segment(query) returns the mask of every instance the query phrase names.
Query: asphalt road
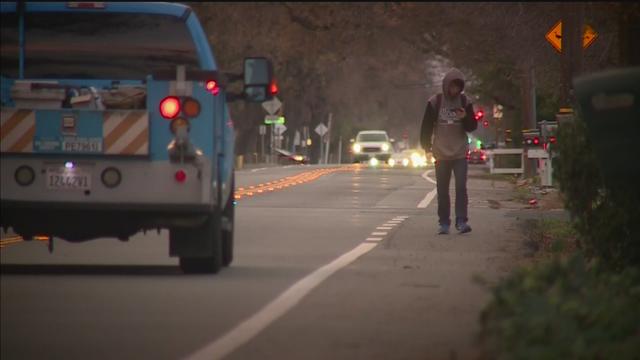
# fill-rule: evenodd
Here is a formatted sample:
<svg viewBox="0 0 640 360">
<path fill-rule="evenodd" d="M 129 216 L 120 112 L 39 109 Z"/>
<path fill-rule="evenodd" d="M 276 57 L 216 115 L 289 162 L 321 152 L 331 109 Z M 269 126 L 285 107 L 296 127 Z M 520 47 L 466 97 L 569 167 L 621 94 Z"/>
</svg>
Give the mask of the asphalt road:
<svg viewBox="0 0 640 360">
<path fill-rule="evenodd" d="M 224 357 L 232 359 L 427 359 L 473 354 L 470 332 L 476 327 L 476 313 L 486 294 L 470 283 L 471 271 L 497 272 L 487 259 L 506 256 L 503 230 L 486 220 L 477 227 L 493 233 L 494 245 L 474 245 L 471 236 L 451 234 L 447 243 L 435 236 L 435 207 L 431 202 L 434 186 L 425 170 L 373 168 L 298 166 L 237 171 L 237 186 L 245 194 L 237 200 L 235 262 L 216 275 L 182 275 L 174 258 L 168 258 L 168 232 L 139 234 L 127 242 L 106 238 L 75 245 L 57 239 L 50 255 L 45 241 L 17 241 L 1 249 L 1 359 L 211 359 Z M 471 187 L 471 214 L 486 211 L 475 198 Z M 484 183 L 477 185 L 479 192 L 498 191 Z M 451 255 L 464 261 L 446 260 Z"/>
</svg>

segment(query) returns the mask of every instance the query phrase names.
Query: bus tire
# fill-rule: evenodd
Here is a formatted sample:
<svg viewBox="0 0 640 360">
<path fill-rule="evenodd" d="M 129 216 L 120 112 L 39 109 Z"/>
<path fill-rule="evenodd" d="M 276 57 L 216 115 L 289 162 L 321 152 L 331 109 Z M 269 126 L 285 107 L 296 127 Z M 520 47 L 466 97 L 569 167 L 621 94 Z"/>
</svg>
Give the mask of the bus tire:
<svg viewBox="0 0 640 360">
<path fill-rule="evenodd" d="M 220 228 L 220 221 L 219 217 L 212 214 L 204 224 L 194 229 L 186 229 L 174 232 L 178 232 L 172 236 L 187 237 L 180 240 L 187 241 L 200 239 L 204 239 L 212 242 L 212 255 L 204 257 L 186 257 L 180 256 L 179 261 L 181 270 L 185 273 L 209 273 L 213 274 L 218 273 L 222 266 L 222 238 Z"/>
<path fill-rule="evenodd" d="M 234 220 L 235 216 L 235 174 L 232 174 L 231 189 L 227 202 L 223 211 L 223 218 L 226 218 L 227 223 L 226 228 L 222 230 L 222 262 L 223 266 L 227 267 L 233 262 L 234 248 L 234 228 L 235 224 Z"/>
</svg>

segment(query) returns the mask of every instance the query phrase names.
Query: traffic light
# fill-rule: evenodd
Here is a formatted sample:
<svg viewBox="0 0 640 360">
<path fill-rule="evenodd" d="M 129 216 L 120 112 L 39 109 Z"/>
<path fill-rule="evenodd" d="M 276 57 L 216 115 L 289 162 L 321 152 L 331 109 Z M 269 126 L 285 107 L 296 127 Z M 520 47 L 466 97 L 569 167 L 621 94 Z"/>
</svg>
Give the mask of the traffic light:
<svg viewBox="0 0 640 360">
<path fill-rule="evenodd" d="M 539 123 L 541 131 L 541 139 L 544 144 L 545 150 L 549 144 L 557 144 L 557 128 L 558 126 L 557 122 L 543 121 Z"/>
<path fill-rule="evenodd" d="M 475 116 L 474 115 L 476 121 L 481 121 L 483 119 L 484 115 L 484 113 L 482 109 L 476 111 Z"/>
<path fill-rule="evenodd" d="M 488 120 L 484 120 L 483 123 L 483 127 L 487 128 L 488 126 L 489 128 L 489 122 Z"/>
<path fill-rule="evenodd" d="M 542 143 L 540 136 L 540 131 L 538 130 L 524 130 L 522 131 L 523 139 L 523 145 L 527 147 L 539 147 L 543 144 Z"/>
<path fill-rule="evenodd" d="M 506 129 L 505 132 L 505 143 L 509 143 L 512 142 L 512 138 L 511 131 L 510 129 Z"/>
</svg>

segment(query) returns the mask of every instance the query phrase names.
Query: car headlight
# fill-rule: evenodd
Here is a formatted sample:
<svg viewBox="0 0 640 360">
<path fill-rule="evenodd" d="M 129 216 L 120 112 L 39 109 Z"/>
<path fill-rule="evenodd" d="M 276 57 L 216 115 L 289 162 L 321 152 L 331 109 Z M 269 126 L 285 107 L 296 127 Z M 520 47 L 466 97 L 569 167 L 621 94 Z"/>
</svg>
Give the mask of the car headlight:
<svg viewBox="0 0 640 360">
<path fill-rule="evenodd" d="M 381 149 L 382 147 L 382 151 L 389 151 L 390 147 L 389 148 L 389 144 L 385 143 L 383 145 L 382 143 Z"/>
<path fill-rule="evenodd" d="M 392 158 L 391 157 L 388 161 L 388 165 L 392 167 L 395 165 L 395 160 Z"/>
<path fill-rule="evenodd" d="M 403 166 L 405 166 L 405 167 L 409 165 L 409 159 L 405 158 L 402 161 Z"/>
<path fill-rule="evenodd" d="M 361 151 L 361 145 L 356 143 L 356 144 L 353 145 L 353 149 L 354 153 L 360 153 Z"/>
</svg>

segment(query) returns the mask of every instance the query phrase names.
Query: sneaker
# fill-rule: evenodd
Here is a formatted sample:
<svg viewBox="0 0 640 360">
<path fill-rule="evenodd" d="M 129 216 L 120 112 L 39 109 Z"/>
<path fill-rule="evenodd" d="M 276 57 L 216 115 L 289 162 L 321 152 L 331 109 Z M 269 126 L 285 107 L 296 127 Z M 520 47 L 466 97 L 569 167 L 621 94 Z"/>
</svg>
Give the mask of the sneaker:
<svg viewBox="0 0 640 360">
<path fill-rule="evenodd" d="M 455 227 L 459 232 L 461 234 L 471 232 L 472 229 L 471 228 L 466 222 L 459 222 L 461 223 L 457 223 Z"/>
<path fill-rule="evenodd" d="M 449 225 L 441 224 L 439 227 L 438 234 L 449 234 Z"/>
</svg>

